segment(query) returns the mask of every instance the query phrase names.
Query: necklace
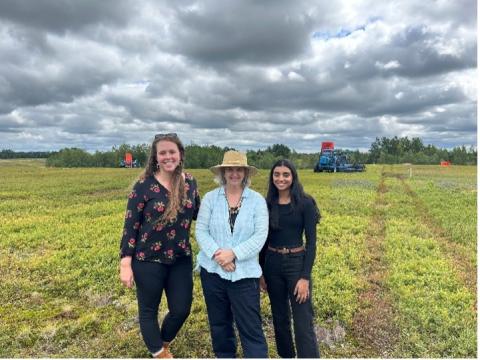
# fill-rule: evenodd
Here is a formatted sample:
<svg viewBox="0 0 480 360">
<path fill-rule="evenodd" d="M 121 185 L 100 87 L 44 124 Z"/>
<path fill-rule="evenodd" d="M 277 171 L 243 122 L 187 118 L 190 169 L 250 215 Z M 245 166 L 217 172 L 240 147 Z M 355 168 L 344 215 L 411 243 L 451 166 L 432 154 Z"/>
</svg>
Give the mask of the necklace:
<svg viewBox="0 0 480 360">
<path fill-rule="evenodd" d="M 230 206 L 229 202 L 228 201 L 227 193 L 225 191 L 225 196 L 229 214 L 229 219 L 228 219 L 231 231 L 233 233 L 234 224 L 237 216 L 241 207 L 243 196 L 242 198 L 243 192 L 242 192 L 237 203 L 235 206 Z"/>
</svg>

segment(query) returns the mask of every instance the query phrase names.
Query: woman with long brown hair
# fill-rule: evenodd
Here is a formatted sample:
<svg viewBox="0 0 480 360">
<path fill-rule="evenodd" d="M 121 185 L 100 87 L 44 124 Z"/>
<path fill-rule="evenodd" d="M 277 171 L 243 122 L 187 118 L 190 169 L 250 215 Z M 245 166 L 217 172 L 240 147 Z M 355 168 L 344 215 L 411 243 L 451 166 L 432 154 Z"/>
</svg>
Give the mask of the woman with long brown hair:
<svg viewBox="0 0 480 360">
<path fill-rule="evenodd" d="M 121 245 L 120 280 L 126 287 L 131 288 L 135 282 L 138 302 L 140 328 L 145 343 L 152 356 L 158 358 L 172 358 L 168 344 L 174 339 L 190 312 L 193 286 L 192 273 L 192 253 L 189 241 L 190 227 L 192 220 L 196 219 L 200 203 L 200 199 L 195 179 L 190 174 L 183 172 L 185 152 L 182 143 L 176 134 L 157 134 L 151 146 L 149 159 L 144 171 L 140 176 L 128 198 L 127 208 Z M 169 313 L 164 317 L 161 328 L 158 323 L 158 310 L 164 290 L 167 298 Z"/>
</svg>

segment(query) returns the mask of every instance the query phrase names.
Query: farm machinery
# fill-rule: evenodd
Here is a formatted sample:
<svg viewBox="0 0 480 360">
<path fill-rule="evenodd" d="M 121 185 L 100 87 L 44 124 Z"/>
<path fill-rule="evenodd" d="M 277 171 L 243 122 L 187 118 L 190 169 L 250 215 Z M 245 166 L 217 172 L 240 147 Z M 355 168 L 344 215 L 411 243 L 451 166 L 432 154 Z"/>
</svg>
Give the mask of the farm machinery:
<svg viewBox="0 0 480 360">
<path fill-rule="evenodd" d="M 321 152 L 319 160 L 314 168 L 314 172 L 360 172 L 365 171 L 365 164 L 352 164 L 348 163 L 347 156 L 340 151 L 334 149 L 334 142 L 322 142 Z"/>
<path fill-rule="evenodd" d="M 136 168 L 140 166 L 137 160 L 135 159 L 134 161 L 132 154 L 128 152 L 124 154 L 126 155 L 125 156 L 123 160 L 122 158 L 120 161 L 120 167 L 129 168 Z"/>
</svg>

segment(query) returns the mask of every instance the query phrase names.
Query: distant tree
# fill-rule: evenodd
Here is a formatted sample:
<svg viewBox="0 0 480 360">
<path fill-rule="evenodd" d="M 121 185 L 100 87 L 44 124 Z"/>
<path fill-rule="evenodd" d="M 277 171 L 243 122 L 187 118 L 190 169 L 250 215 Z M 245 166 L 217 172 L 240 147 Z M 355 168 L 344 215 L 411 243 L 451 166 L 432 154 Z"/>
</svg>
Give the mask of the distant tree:
<svg viewBox="0 0 480 360">
<path fill-rule="evenodd" d="M 14 151 L 7 149 L 0 151 L 0 158 L 3 159 L 10 159 L 15 158 L 16 153 Z"/>
<path fill-rule="evenodd" d="M 274 144 L 274 145 L 267 147 L 266 152 L 268 152 L 272 153 L 274 157 L 280 157 L 287 158 L 290 156 L 291 152 L 290 148 L 288 146 L 281 144 Z"/>
<path fill-rule="evenodd" d="M 425 151 L 425 148 L 421 139 L 417 137 L 413 137 L 411 141 L 410 150 L 414 153 L 419 153 Z"/>
<path fill-rule="evenodd" d="M 471 165 L 476 164 L 476 159 L 477 155 L 476 151 L 475 151 L 472 146 L 469 151 L 464 145 L 458 147 L 454 147 L 450 153 L 449 160 L 454 164 L 466 164 Z"/>
<path fill-rule="evenodd" d="M 269 169 L 274 163 L 274 162 L 280 158 L 284 158 L 279 156 L 277 157 L 276 158 L 272 152 L 264 152 L 260 158 L 256 161 L 254 166 L 258 167 L 256 168 Z"/>
<path fill-rule="evenodd" d="M 382 150 L 382 145 L 381 140 L 377 137 L 373 143 L 371 145 L 368 158 L 368 162 L 371 163 L 378 163 Z"/>
<path fill-rule="evenodd" d="M 92 155 L 81 149 L 77 148 L 65 148 L 47 158 L 46 164 L 47 166 L 64 167 L 87 167 L 94 166 L 93 159 Z"/>
<path fill-rule="evenodd" d="M 117 158 L 117 154 L 115 152 L 111 151 L 106 152 L 102 152 L 96 151 L 92 156 L 92 165 L 90 166 L 97 167 L 113 167 L 118 166 Z"/>
<path fill-rule="evenodd" d="M 291 154 L 289 159 L 293 161 L 295 165 L 298 169 L 313 169 L 315 165 L 318 161 L 320 154 L 321 153 L 306 153 L 308 154 L 298 153 L 292 150 L 292 154 Z"/>
<path fill-rule="evenodd" d="M 207 146 L 203 146 L 192 144 L 185 147 L 185 156 L 186 160 L 185 165 L 186 168 L 210 168 L 210 167 L 218 164 L 222 161 L 224 152 L 230 150 L 230 148 L 223 149 L 217 146 L 211 145 Z"/>
<path fill-rule="evenodd" d="M 362 164 L 367 162 L 369 158 L 369 154 L 367 153 L 363 153 L 358 150 L 353 150 L 355 151 L 349 150 L 343 150 L 343 152 L 347 157 L 349 163 L 358 164 Z"/>
<path fill-rule="evenodd" d="M 10 159 L 31 158 L 46 158 L 52 154 L 55 152 L 39 152 L 35 151 L 21 152 L 16 152 L 12 150 L 8 149 L 5 149 L 0 151 L 0 159 Z"/>
</svg>

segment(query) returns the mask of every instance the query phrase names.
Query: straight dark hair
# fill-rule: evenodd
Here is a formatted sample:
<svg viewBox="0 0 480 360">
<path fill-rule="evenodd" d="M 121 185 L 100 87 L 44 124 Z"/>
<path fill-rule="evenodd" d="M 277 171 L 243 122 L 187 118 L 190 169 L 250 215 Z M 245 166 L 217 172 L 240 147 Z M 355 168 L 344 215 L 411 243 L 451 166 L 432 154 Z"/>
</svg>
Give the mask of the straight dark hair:
<svg viewBox="0 0 480 360">
<path fill-rule="evenodd" d="M 290 197 L 291 201 L 290 203 L 291 207 L 294 212 L 302 211 L 305 200 L 309 200 L 313 202 L 316 214 L 316 223 L 318 223 L 320 219 L 320 211 L 314 198 L 305 192 L 299 179 L 298 174 L 294 165 L 289 159 L 282 159 L 275 162 L 270 171 L 267 195 L 266 200 L 269 211 L 269 223 L 271 228 L 275 229 L 279 229 L 279 208 L 278 206 L 279 194 L 278 190 L 273 181 L 273 175 L 275 168 L 283 166 L 288 168 L 291 172 L 292 176 L 292 183 L 290 189 Z"/>
</svg>

